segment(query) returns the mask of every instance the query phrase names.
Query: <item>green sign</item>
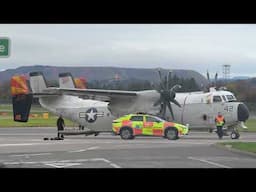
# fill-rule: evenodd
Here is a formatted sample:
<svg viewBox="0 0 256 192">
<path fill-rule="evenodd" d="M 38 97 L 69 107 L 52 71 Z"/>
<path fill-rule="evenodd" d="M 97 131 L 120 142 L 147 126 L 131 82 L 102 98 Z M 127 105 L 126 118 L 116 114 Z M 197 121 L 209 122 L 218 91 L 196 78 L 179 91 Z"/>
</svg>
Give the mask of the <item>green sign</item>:
<svg viewBox="0 0 256 192">
<path fill-rule="evenodd" d="M 8 38 L 1 38 L 0 36 L 0 57 L 8 57 L 9 55 L 9 50 L 10 42 Z"/>
</svg>

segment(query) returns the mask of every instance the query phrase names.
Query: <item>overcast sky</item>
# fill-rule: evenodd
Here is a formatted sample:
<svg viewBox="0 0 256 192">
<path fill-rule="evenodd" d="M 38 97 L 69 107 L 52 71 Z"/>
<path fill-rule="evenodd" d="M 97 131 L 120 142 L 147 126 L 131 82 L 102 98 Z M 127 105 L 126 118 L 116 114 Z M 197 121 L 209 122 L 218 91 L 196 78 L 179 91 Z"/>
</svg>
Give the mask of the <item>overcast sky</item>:
<svg viewBox="0 0 256 192">
<path fill-rule="evenodd" d="M 15 68 L 22 66 L 35 65 L 70 66 L 112 66 L 125 67 L 156 68 L 160 67 L 170 69 L 190 69 L 195 70 L 205 75 L 208 69 L 212 76 L 216 71 L 222 78 L 222 65 L 227 64 L 231 65 L 230 72 L 230 76 L 247 76 L 256 77 L 256 24 L 145 24 L 0 24 L 0 37 L 9 37 L 11 41 L 10 58 L 0 58 L 0 70 Z"/>
</svg>

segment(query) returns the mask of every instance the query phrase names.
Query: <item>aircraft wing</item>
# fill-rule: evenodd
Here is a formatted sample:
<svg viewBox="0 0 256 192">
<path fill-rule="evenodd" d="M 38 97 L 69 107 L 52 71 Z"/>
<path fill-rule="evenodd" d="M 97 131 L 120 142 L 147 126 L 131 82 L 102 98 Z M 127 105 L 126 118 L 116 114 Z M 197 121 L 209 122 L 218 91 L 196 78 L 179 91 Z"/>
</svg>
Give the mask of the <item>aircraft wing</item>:
<svg viewBox="0 0 256 192">
<path fill-rule="evenodd" d="M 111 100 L 117 99 L 128 98 L 132 98 L 137 96 L 137 92 L 135 91 L 129 91 L 113 90 L 95 89 L 86 89 L 68 88 L 50 88 L 50 87 L 43 90 L 43 93 L 55 95 L 64 95 L 83 96 L 102 96 L 107 97 Z"/>
</svg>

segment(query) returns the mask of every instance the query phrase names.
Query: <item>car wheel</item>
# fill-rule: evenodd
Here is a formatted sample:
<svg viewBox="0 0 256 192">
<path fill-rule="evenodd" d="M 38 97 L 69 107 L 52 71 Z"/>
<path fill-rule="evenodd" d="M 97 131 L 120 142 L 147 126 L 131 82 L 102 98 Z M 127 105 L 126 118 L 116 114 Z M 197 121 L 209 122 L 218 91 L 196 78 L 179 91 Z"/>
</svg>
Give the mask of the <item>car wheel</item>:
<svg viewBox="0 0 256 192">
<path fill-rule="evenodd" d="M 165 133 L 165 137 L 170 140 L 174 140 L 178 139 L 178 130 L 176 128 L 172 127 L 168 127 L 167 129 L 166 127 Z"/>
<path fill-rule="evenodd" d="M 121 127 L 120 134 L 121 138 L 125 140 L 129 139 L 133 139 L 134 138 L 132 130 L 130 127 L 123 127 L 122 129 Z"/>
</svg>

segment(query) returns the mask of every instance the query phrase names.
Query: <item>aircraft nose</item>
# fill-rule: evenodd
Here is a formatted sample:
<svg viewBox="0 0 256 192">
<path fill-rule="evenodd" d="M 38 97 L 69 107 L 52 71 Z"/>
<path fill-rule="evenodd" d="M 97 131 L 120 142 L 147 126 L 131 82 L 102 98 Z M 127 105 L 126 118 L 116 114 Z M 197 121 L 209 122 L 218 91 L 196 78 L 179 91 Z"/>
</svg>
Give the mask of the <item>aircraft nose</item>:
<svg viewBox="0 0 256 192">
<path fill-rule="evenodd" d="M 249 111 L 246 105 L 242 103 L 241 102 L 238 106 L 238 112 L 237 110 L 238 116 L 238 121 L 242 121 L 245 122 L 249 117 Z"/>
</svg>

